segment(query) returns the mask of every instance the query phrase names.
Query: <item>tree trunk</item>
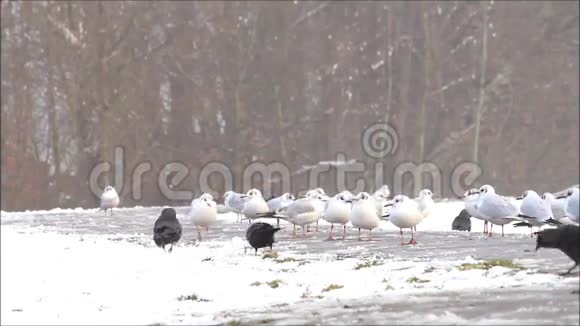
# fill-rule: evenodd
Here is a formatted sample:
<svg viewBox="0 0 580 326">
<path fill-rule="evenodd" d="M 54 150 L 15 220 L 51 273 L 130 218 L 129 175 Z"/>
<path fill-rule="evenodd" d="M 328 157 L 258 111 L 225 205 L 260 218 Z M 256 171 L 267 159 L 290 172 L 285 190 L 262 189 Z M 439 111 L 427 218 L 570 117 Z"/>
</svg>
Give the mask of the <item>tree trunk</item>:
<svg viewBox="0 0 580 326">
<path fill-rule="evenodd" d="M 480 65 L 479 95 L 478 104 L 476 111 L 475 131 L 472 161 L 478 164 L 479 138 L 482 112 L 484 104 L 485 96 L 485 83 L 487 63 L 487 47 L 488 21 L 487 2 L 481 2 L 482 12 L 483 17 L 482 46 L 482 51 Z"/>
</svg>

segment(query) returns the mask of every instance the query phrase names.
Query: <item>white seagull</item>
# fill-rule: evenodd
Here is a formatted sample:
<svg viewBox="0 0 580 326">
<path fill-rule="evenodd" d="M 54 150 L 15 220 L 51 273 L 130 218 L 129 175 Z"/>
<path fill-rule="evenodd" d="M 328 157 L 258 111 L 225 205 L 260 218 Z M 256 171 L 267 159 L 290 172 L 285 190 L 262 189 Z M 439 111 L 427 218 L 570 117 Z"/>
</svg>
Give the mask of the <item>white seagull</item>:
<svg viewBox="0 0 580 326">
<path fill-rule="evenodd" d="M 401 245 L 409 244 L 418 244 L 414 239 L 413 228 L 423 220 L 425 216 L 415 201 L 404 195 L 396 195 L 393 202 L 389 221 L 399 228 L 400 228 Z M 403 228 L 411 228 L 411 239 L 407 244 L 403 240 Z"/>
<path fill-rule="evenodd" d="M 326 202 L 325 210 L 323 215 L 323 219 L 330 223 L 330 232 L 327 240 L 333 240 L 332 236 L 333 226 L 335 224 L 343 224 L 343 235 L 342 239 L 345 239 L 346 228 L 346 224 L 350 221 L 351 210 L 352 194 L 348 191 L 344 191 L 337 194 Z"/>
<path fill-rule="evenodd" d="M 417 204 L 418 209 L 420 210 L 424 218 L 428 217 L 434 206 L 434 202 L 432 198 L 433 194 L 431 190 L 429 189 L 423 189 L 418 192 L 418 197 L 414 199 Z M 416 231 L 416 225 L 413 230 Z"/>
<path fill-rule="evenodd" d="M 267 205 L 269 209 L 270 212 L 274 212 L 289 205 L 295 201 L 295 197 L 293 194 L 289 193 L 284 193 L 283 195 L 273 198 L 267 201 Z M 279 218 L 277 221 L 277 226 L 279 226 Z"/>
<path fill-rule="evenodd" d="M 480 194 L 478 189 L 473 188 L 466 191 L 462 197 L 459 197 L 464 200 L 465 209 L 470 216 L 484 221 L 484 227 L 483 234 L 486 235 L 488 234 L 488 219 L 478 211 L 477 205 Z"/>
<path fill-rule="evenodd" d="M 100 200 L 100 209 L 98 210 L 104 210 L 106 216 L 106 212 L 108 208 L 109 209 L 111 213 L 111 217 L 113 208 L 115 208 L 119 205 L 120 201 L 119 197 L 115 189 L 111 186 L 107 186 L 101 195 Z"/>
<path fill-rule="evenodd" d="M 579 203 L 580 189 L 576 187 L 569 189 L 566 195 L 566 205 L 565 207 L 567 215 L 573 222 L 578 223 L 580 222 L 580 210 Z"/>
<path fill-rule="evenodd" d="M 233 191 L 229 190 L 231 191 L 228 191 L 223 195 L 224 199 L 224 203 L 227 208 L 233 212 L 237 214 L 238 218 L 240 218 L 241 217 L 245 202 L 250 198 L 244 194 L 237 193 Z"/>
<path fill-rule="evenodd" d="M 533 226 L 540 227 L 546 224 L 561 224 L 554 219 L 550 203 L 544 200 L 533 190 L 527 190 L 521 195 L 522 202 L 520 208 L 521 214 L 517 215 L 526 221 L 530 228 L 530 237 L 533 237 Z"/>
<path fill-rule="evenodd" d="M 361 229 L 365 229 L 369 230 L 369 240 L 372 240 L 372 229 L 378 227 L 380 222 L 380 217 L 374 201 L 370 195 L 365 192 L 360 192 L 357 197 L 353 198 L 353 201 L 351 213 L 351 222 L 354 227 L 358 229 L 358 239 L 361 240 L 360 233 Z"/>
<path fill-rule="evenodd" d="M 390 193 L 389 187 L 387 185 L 383 185 L 378 189 L 374 192 L 372 198 L 375 202 L 379 216 L 384 216 L 387 212 L 386 208 L 389 203 L 389 199 Z"/>
<path fill-rule="evenodd" d="M 478 201 L 478 211 L 485 216 L 489 220 L 491 224 L 489 232 L 489 238 L 493 234 L 492 230 L 494 224 L 501 225 L 502 229 L 502 236 L 504 236 L 504 225 L 517 220 L 521 219 L 517 217 L 520 212 L 515 200 L 505 197 L 496 194 L 494 188 L 490 185 L 484 185 L 479 188 L 480 195 Z"/>
<path fill-rule="evenodd" d="M 555 220 L 563 224 L 567 224 L 578 225 L 578 223 L 574 222 L 567 216 L 566 209 L 566 198 L 556 198 L 551 192 L 546 192 L 542 195 L 542 199 L 548 202 L 551 206 L 553 217 Z"/>
<path fill-rule="evenodd" d="M 321 213 L 316 207 L 315 200 L 308 198 L 301 198 L 296 200 L 289 205 L 274 212 L 269 212 L 257 215 L 258 218 L 279 218 L 285 220 L 294 225 L 293 234 L 296 237 L 296 230 L 295 226 L 298 225 L 302 227 L 303 235 L 306 235 L 306 226 L 316 222 L 321 217 Z"/>
<path fill-rule="evenodd" d="M 267 204 L 263 197 L 261 192 L 257 189 L 253 188 L 248 191 L 246 195 L 250 198 L 244 203 L 244 206 L 241 213 L 251 220 L 257 218 L 259 214 L 264 214 L 270 212 Z"/>
<path fill-rule="evenodd" d="M 209 226 L 216 222 L 217 214 L 217 205 L 212 196 L 207 193 L 203 193 L 200 197 L 192 200 L 189 215 L 193 222 L 196 227 L 199 242 L 202 240 L 200 227 L 206 229 L 207 233 Z"/>
<path fill-rule="evenodd" d="M 323 215 L 325 208 L 326 202 L 329 198 L 326 194 L 324 190 L 322 188 L 318 187 L 318 188 L 310 190 L 306 193 L 304 197 L 307 198 L 312 199 L 314 203 L 316 208 L 319 212 L 321 217 Z M 316 231 L 318 231 L 318 221 L 316 221 Z"/>
</svg>

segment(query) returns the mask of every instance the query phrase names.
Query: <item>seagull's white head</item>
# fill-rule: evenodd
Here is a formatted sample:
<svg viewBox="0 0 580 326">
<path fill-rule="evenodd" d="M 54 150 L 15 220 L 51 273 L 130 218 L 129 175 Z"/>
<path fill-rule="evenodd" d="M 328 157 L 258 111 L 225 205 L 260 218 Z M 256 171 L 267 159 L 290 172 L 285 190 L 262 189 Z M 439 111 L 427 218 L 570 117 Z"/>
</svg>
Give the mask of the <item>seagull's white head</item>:
<svg viewBox="0 0 580 326">
<path fill-rule="evenodd" d="M 211 194 L 207 193 L 203 193 L 199 198 L 200 200 L 205 201 L 213 201 L 213 196 Z"/>
<path fill-rule="evenodd" d="M 288 200 L 293 200 L 291 201 L 295 200 L 295 196 L 293 194 L 289 193 L 286 193 L 282 195 L 283 197 L 283 199 Z"/>
<path fill-rule="evenodd" d="M 407 196 L 403 195 L 398 195 L 393 198 L 393 205 L 400 205 L 404 203 L 409 200 L 410 200 Z"/>
<path fill-rule="evenodd" d="M 432 191 L 428 189 L 422 189 L 419 193 L 419 198 L 423 198 L 432 197 L 433 195 Z"/>
<path fill-rule="evenodd" d="M 547 192 L 543 193 L 543 194 L 541 198 L 544 200 L 547 200 L 551 202 L 551 201 L 555 200 L 555 196 L 551 193 L 550 192 Z"/>
<path fill-rule="evenodd" d="M 324 196 L 325 195 L 326 195 L 325 191 L 322 188 L 318 187 L 315 189 L 313 190 L 315 191 L 319 194 Z"/>
<path fill-rule="evenodd" d="M 104 188 L 104 192 L 114 191 L 114 188 L 111 186 L 107 186 Z"/>
<path fill-rule="evenodd" d="M 462 196 L 458 198 L 465 199 L 474 199 L 478 197 L 479 195 L 480 194 L 478 189 L 476 188 L 471 188 L 465 192 L 463 196 Z"/>
<path fill-rule="evenodd" d="M 371 197 L 369 193 L 365 192 L 360 192 L 355 198 L 355 200 L 360 201 L 368 201 Z"/>
<path fill-rule="evenodd" d="M 206 205 L 211 208 L 212 207 L 216 208 L 217 206 L 216 202 L 213 200 L 213 196 L 211 194 L 207 193 L 203 193 L 199 198 L 198 200 Z"/>
<path fill-rule="evenodd" d="M 479 190 L 480 194 L 484 195 L 485 194 L 495 194 L 495 189 L 490 185 L 486 185 L 488 184 L 481 186 Z"/>
<path fill-rule="evenodd" d="M 533 190 L 528 190 L 524 191 L 521 197 L 521 199 L 528 198 L 540 198 L 538 194 Z"/>
<path fill-rule="evenodd" d="M 253 197 L 262 197 L 262 195 L 261 191 L 255 188 L 251 188 L 247 193 L 248 196 Z"/>
<path fill-rule="evenodd" d="M 224 199 L 226 199 L 234 195 L 234 193 L 231 189 L 230 191 L 226 191 L 223 196 Z"/>
<path fill-rule="evenodd" d="M 352 202 L 352 194 L 348 191 L 342 191 L 334 196 L 334 199 L 344 202 L 348 202 L 348 203 Z"/>
<path fill-rule="evenodd" d="M 390 190 L 388 186 L 387 185 L 382 185 L 378 190 L 377 189 L 373 195 L 384 199 L 384 198 L 388 198 L 390 195 Z"/>
</svg>

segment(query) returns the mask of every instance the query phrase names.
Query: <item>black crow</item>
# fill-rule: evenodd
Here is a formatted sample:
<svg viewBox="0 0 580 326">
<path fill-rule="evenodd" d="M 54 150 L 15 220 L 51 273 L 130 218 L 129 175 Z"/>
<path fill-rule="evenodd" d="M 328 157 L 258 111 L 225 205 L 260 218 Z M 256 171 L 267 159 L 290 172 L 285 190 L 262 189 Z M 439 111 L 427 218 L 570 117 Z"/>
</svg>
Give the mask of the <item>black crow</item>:
<svg viewBox="0 0 580 326">
<path fill-rule="evenodd" d="M 176 211 L 172 208 L 164 208 L 161 213 L 160 217 L 156 221 L 154 225 L 154 241 L 156 245 L 164 250 L 166 245 L 171 244 L 169 252 L 172 252 L 173 244 L 179 241 L 182 233 L 182 227 L 179 221 L 176 217 Z"/>
<path fill-rule="evenodd" d="M 452 230 L 466 231 L 470 231 L 471 229 L 471 222 L 470 218 L 472 217 L 470 215 L 464 208 L 457 217 L 453 220 L 452 225 Z"/>
<path fill-rule="evenodd" d="M 251 225 L 248 229 L 246 233 L 246 238 L 250 244 L 255 250 L 256 254 L 259 248 L 269 247 L 271 249 L 274 242 L 274 234 L 282 228 L 276 228 L 271 225 L 267 223 L 260 222 L 256 222 Z"/>
<path fill-rule="evenodd" d="M 540 247 L 549 248 L 558 248 L 568 256 L 575 261 L 575 265 L 567 271 L 568 275 L 580 262 L 580 227 L 575 225 L 562 225 L 557 228 L 544 230 L 536 233 L 538 235 L 537 240 L 536 252 Z"/>
</svg>

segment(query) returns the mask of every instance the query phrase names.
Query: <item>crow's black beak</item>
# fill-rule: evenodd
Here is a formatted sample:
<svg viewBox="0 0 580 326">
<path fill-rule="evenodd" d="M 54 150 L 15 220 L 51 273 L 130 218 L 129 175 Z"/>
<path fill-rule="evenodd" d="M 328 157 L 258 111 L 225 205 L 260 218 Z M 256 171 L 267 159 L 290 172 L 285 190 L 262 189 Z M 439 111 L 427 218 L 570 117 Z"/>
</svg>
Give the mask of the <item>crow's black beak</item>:
<svg viewBox="0 0 580 326">
<path fill-rule="evenodd" d="M 520 197 L 516 197 L 516 200 L 521 200 L 525 197 L 522 196 L 518 196 Z"/>
<path fill-rule="evenodd" d="M 554 198 L 559 199 L 567 198 L 567 195 L 561 195 Z"/>
<path fill-rule="evenodd" d="M 384 207 L 389 207 L 394 205 L 391 203 L 384 205 Z"/>
</svg>

